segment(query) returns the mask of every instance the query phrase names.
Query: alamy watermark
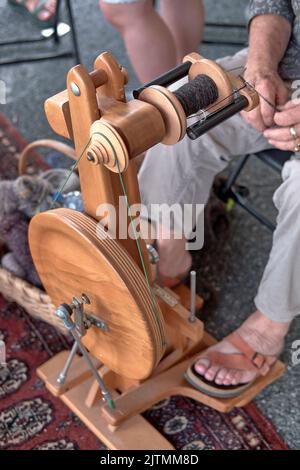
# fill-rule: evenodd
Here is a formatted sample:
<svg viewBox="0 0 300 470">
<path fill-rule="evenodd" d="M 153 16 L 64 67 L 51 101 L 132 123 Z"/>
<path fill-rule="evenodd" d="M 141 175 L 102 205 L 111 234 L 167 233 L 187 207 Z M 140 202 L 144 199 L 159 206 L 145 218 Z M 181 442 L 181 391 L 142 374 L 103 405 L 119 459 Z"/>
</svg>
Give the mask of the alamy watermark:
<svg viewBox="0 0 300 470">
<path fill-rule="evenodd" d="M 0 367 L 2 366 L 6 366 L 6 347 L 4 341 L 0 340 Z"/>
<path fill-rule="evenodd" d="M 7 90 L 5 81 L 0 79 L 0 104 L 6 104 L 6 94 L 7 96 L 6 90 Z"/>
<path fill-rule="evenodd" d="M 294 101 L 299 101 L 300 97 L 300 80 L 294 80 L 291 85 L 291 89 L 293 90 L 291 97 L 291 100 Z"/>
<path fill-rule="evenodd" d="M 198 250 L 203 248 L 204 240 L 204 204 L 175 204 L 171 205 L 165 204 L 152 204 L 148 206 L 140 204 L 136 204 L 129 206 L 126 197 L 122 196 L 119 199 L 118 210 L 116 210 L 116 206 L 111 204 L 102 204 L 98 206 L 96 214 L 99 221 L 97 232 L 98 239 L 108 237 L 121 240 L 127 239 L 162 240 L 186 240 L 185 248 L 190 251 Z"/>
<path fill-rule="evenodd" d="M 297 340 L 293 342 L 292 347 L 292 355 L 291 360 L 293 368 L 295 366 L 296 366 L 300 365 L 300 340 Z"/>
</svg>

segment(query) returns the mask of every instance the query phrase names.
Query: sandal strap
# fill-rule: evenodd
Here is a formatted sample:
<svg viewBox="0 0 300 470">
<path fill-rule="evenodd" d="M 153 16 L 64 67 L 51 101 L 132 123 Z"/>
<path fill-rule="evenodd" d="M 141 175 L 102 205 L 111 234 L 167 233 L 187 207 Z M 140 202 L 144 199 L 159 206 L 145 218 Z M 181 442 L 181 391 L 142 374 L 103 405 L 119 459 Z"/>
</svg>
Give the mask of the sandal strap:
<svg viewBox="0 0 300 470">
<path fill-rule="evenodd" d="M 232 332 L 227 338 L 228 341 L 246 356 L 249 360 L 257 369 L 262 371 L 262 375 L 266 375 L 264 373 L 264 369 L 268 369 L 266 373 L 268 372 L 270 368 L 278 358 L 274 355 L 265 355 L 254 350 L 237 332 Z"/>
<path fill-rule="evenodd" d="M 35 7 L 31 10 L 29 11 L 32 15 L 37 16 L 41 11 L 46 10 L 48 12 L 50 12 L 48 8 L 47 9 L 47 4 L 49 0 L 39 0 L 39 1 Z"/>
<path fill-rule="evenodd" d="M 246 370 L 258 372 L 260 375 L 264 376 L 269 372 L 271 367 L 276 361 L 277 357 L 273 355 L 264 355 L 259 353 L 249 346 L 237 332 L 234 332 L 225 339 L 242 353 L 229 354 L 216 351 L 208 351 L 205 355 L 210 361 L 211 363 L 223 368 L 232 368 L 240 370 Z"/>
<path fill-rule="evenodd" d="M 247 357 L 239 353 L 229 354 L 216 351 L 209 351 L 202 357 L 209 360 L 211 365 L 216 366 L 220 368 L 233 369 L 244 371 L 250 371 L 257 372 L 257 368 L 251 363 Z"/>
</svg>

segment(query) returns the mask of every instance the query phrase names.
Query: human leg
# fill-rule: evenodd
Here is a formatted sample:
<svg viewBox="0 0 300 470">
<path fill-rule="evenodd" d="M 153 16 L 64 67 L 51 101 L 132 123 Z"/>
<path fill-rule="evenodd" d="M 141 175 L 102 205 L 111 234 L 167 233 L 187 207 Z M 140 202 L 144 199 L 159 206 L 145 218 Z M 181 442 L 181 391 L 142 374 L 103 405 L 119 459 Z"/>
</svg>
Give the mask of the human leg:
<svg viewBox="0 0 300 470">
<path fill-rule="evenodd" d="M 294 159 L 285 164 L 282 174 L 283 182 L 274 195 L 274 203 L 278 210 L 277 226 L 273 239 L 273 244 L 269 259 L 255 300 L 257 311 L 247 319 L 237 332 L 252 348 L 262 354 L 273 355 L 279 354 L 283 346 L 284 338 L 289 329 L 291 323 L 296 316 L 300 314 L 300 293 L 299 289 L 300 275 L 300 160 Z M 195 367 L 197 372 L 208 380 L 220 385 L 235 385 L 250 382 L 258 375 L 257 371 L 247 370 L 243 371 L 228 367 L 221 367 L 211 361 L 205 355 L 197 363 Z M 225 339 L 207 352 L 216 351 L 226 354 L 238 354 L 238 350 Z"/>
<path fill-rule="evenodd" d="M 180 63 L 187 54 L 193 52 L 197 52 L 202 39 L 204 26 L 204 9 L 202 0 L 188 0 L 184 2 L 181 0 L 161 0 L 160 5 L 160 13 L 162 17 L 172 34 L 176 48 L 177 58 L 177 62 Z"/>
<path fill-rule="evenodd" d="M 177 61 L 175 43 L 172 35 L 168 27 L 153 7 L 152 0 L 120 1 L 114 2 L 111 0 L 101 0 L 100 5 L 103 13 L 106 18 L 119 32 L 123 39 L 130 59 L 141 82 L 145 83 L 162 74 L 168 70 L 176 66 Z"/>
</svg>

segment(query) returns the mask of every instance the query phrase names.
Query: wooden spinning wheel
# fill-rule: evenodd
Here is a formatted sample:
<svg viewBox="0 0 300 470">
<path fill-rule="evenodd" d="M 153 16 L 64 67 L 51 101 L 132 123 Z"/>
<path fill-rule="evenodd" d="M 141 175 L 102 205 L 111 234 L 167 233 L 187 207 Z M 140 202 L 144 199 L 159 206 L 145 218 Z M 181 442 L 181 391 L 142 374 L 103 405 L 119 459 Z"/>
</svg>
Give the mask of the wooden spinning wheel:
<svg viewBox="0 0 300 470">
<path fill-rule="evenodd" d="M 71 210 L 61 209 L 37 216 L 29 228 L 32 235 L 31 251 L 44 286 L 56 305 L 62 304 L 67 299 L 85 292 L 92 304 L 86 308 L 87 312 L 100 317 L 107 325 L 109 331 L 101 331 L 94 326 L 82 340 L 90 353 L 115 372 L 127 378 L 138 380 L 146 379 L 161 360 L 164 350 L 165 338 L 163 317 L 155 297 L 151 297 L 145 278 L 124 249 L 103 230 L 102 226 L 86 215 Z M 60 246 L 64 246 L 64 250 L 56 250 Z M 36 244 L 33 240 L 40 240 Z"/>
<path fill-rule="evenodd" d="M 126 71 L 118 65 L 110 54 L 104 53 L 95 61 L 95 69 L 90 75 L 81 65 L 74 68 L 68 73 L 67 90 L 47 100 L 45 109 L 50 124 L 57 133 L 75 141 L 85 214 L 65 209 L 55 210 L 35 216 L 30 225 L 29 237 L 32 256 L 44 286 L 75 341 L 71 354 L 74 361 L 67 380 L 61 381 L 71 364 L 68 352 L 60 353 L 37 370 L 50 391 L 64 401 L 106 445 L 113 449 L 169 449 L 173 447 L 139 415 L 158 401 L 174 394 L 189 396 L 221 411 L 229 411 L 235 406 L 244 406 L 262 389 L 282 374 L 283 366 L 278 363 L 269 376 L 260 379 L 240 396 L 232 399 L 219 399 L 209 397 L 190 386 L 183 378 L 184 371 L 199 352 L 214 341 L 205 333 L 202 322 L 198 319 L 191 320 L 190 310 L 191 300 L 189 289 L 182 285 L 173 291 L 153 284 L 146 241 L 112 236 L 99 221 L 98 204 L 110 204 L 115 208 L 118 221 L 121 209 L 120 198 L 125 196 L 127 208 L 140 202 L 140 198 L 134 158 L 160 142 L 174 144 L 184 137 L 187 127 L 187 115 L 179 100 L 165 87 L 189 73 L 191 79 L 198 74 L 207 74 L 214 82 L 219 94 L 219 102 L 213 101 L 211 121 L 205 123 L 205 129 L 210 128 L 243 109 L 252 110 L 258 103 L 258 95 L 210 61 L 206 61 L 196 54 L 187 55 L 182 66 L 136 92 L 136 98 L 126 104 L 124 86 L 127 81 Z M 85 334 L 74 333 L 76 324 L 76 301 L 83 293 L 86 300 L 82 325 Z M 82 358 L 76 356 L 77 338 L 83 342 Z M 108 406 L 111 400 L 107 399 L 107 386 L 115 402 L 116 410 Z M 196 297 L 197 308 L 202 307 L 202 298 Z M 127 212 L 127 229 L 133 220 Z M 235 91 L 241 89 L 239 98 L 235 101 Z M 108 404 L 100 401 L 102 395 Z"/>
</svg>

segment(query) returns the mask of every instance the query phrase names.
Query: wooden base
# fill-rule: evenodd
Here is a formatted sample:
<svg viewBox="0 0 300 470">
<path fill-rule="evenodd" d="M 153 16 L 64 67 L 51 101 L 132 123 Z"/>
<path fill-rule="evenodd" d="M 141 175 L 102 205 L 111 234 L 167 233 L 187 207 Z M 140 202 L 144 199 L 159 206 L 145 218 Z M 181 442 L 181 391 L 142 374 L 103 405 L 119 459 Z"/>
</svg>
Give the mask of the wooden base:
<svg viewBox="0 0 300 470">
<path fill-rule="evenodd" d="M 93 378 L 91 377 L 80 384 L 61 394 L 60 398 L 84 423 L 107 447 L 113 450 L 174 450 L 173 446 L 144 418 L 139 415 L 132 417 L 115 430 L 108 425 L 103 414 L 104 403 L 99 399 L 92 407 L 86 406 L 86 399 L 93 384 Z M 60 353 L 36 370 L 38 375 L 45 383 L 48 390 L 52 393 L 55 389 L 57 396 L 59 393 L 59 387 L 52 372 L 61 370 L 68 356 L 68 351 Z M 83 364 L 83 360 L 76 357 L 76 366 L 71 368 L 76 370 L 80 363 Z M 71 379 L 75 381 L 75 374 Z M 76 380 L 80 379 L 77 375 Z"/>
<path fill-rule="evenodd" d="M 141 414 L 160 401 L 169 397 L 176 395 L 186 396 L 222 412 L 228 412 L 235 407 L 241 407 L 247 404 L 268 385 L 279 378 L 283 374 L 285 367 L 279 360 L 266 377 L 259 377 L 253 385 L 238 397 L 233 398 L 221 399 L 210 397 L 200 392 L 187 383 L 184 378 L 184 373 L 190 364 L 196 359 L 200 352 L 215 343 L 215 339 L 204 331 L 202 322 L 198 320 L 194 323 L 189 323 L 190 292 L 188 288 L 182 285 L 172 291 L 155 287 L 155 293 L 160 300 L 163 310 L 170 340 L 173 346 L 154 371 L 151 377 L 144 381 L 131 380 L 112 371 L 93 358 L 94 363 L 113 396 L 117 408 L 111 411 L 102 400 L 99 388 L 83 358 L 75 357 L 68 375 L 66 383 L 62 386 L 57 383 L 58 374 L 62 371 L 69 353 L 68 351 L 61 352 L 37 369 L 37 374 L 45 383 L 48 390 L 55 396 L 59 397 L 86 425 L 107 447 L 113 450 L 173 450 L 172 446 Z M 199 310 L 204 302 L 197 296 L 196 303 Z"/>
<path fill-rule="evenodd" d="M 113 391 L 116 407 L 116 411 L 111 411 L 99 398 L 99 394 L 91 399 L 90 396 L 93 389 L 94 381 L 82 358 L 76 357 L 67 382 L 63 389 L 56 383 L 57 373 L 61 371 L 68 355 L 68 351 L 60 353 L 46 363 L 37 370 L 37 374 L 45 383 L 50 392 L 59 397 L 86 425 L 107 447 L 113 450 L 173 450 L 172 445 L 140 414 L 161 400 L 174 395 L 181 395 L 190 397 L 221 412 L 229 412 L 232 408 L 245 406 L 268 385 L 279 378 L 284 373 L 285 367 L 279 360 L 268 376 L 258 378 L 254 384 L 239 397 L 227 399 L 218 399 L 209 397 L 190 386 L 184 379 L 183 375 L 188 366 L 197 356 L 191 357 L 140 384 L 130 388 L 120 395 L 116 390 Z M 203 343 L 199 346 L 199 351 L 213 343 L 212 337 L 205 334 Z"/>
</svg>

